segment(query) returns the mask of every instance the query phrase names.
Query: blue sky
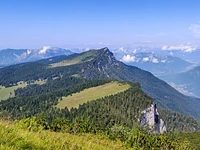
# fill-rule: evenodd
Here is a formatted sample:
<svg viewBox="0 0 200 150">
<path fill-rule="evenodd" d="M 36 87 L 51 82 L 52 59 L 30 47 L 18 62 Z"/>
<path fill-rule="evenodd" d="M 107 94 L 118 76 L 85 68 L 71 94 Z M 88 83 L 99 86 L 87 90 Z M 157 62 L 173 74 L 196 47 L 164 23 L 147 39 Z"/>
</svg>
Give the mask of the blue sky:
<svg viewBox="0 0 200 150">
<path fill-rule="evenodd" d="M 1 0 L 0 5 L 0 49 L 7 48 L 37 48 L 46 45 L 60 47 L 72 47 L 94 45 L 107 45 L 113 46 L 142 43 L 144 44 L 159 45 L 166 45 L 197 44 L 200 39 L 200 0 L 98 0 L 31 0 Z"/>
</svg>

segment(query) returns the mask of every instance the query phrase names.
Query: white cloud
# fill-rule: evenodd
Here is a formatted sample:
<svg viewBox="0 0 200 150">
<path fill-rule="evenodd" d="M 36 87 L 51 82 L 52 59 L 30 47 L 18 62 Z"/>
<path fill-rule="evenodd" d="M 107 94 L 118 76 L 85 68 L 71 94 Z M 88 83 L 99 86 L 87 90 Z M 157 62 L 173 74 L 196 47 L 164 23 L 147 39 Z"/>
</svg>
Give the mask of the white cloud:
<svg viewBox="0 0 200 150">
<path fill-rule="evenodd" d="M 164 63 L 168 60 L 161 60 L 162 63 Z"/>
<path fill-rule="evenodd" d="M 124 55 L 121 61 L 124 62 L 128 62 L 126 63 L 131 62 L 135 62 L 136 61 L 136 57 L 134 56 L 126 55 L 125 57 Z"/>
<path fill-rule="evenodd" d="M 159 63 L 158 59 L 154 58 L 152 58 L 152 62 L 155 63 Z"/>
<path fill-rule="evenodd" d="M 162 50 L 168 50 L 167 44 L 166 46 L 165 44 L 162 48 Z"/>
<path fill-rule="evenodd" d="M 141 60 L 144 62 L 146 62 L 150 60 L 148 59 L 150 58 L 146 57 Z"/>
<path fill-rule="evenodd" d="M 148 57 L 144 57 L 142 60 L 142 62 L 148 62 L 149 61 L 153 63 L 159 63 L 158 59 L 153 57 L 154 56 L 150 56 Z"/>
<path fill-rule="evenodd" d="M 149 58 L 152 63 L 159 63 L 158 59 L 156 58 L 152 55 L 150 55 Z"/>
<path fill-rule="evenodd" d="M 134 48 L 133 53 L 136 54 L 137 52 L 136 48 L 135 50 Z"/>
<path fill-rule="evenodd" d="M 27 50 L 27 51 L 28 56 L 31 52 L 31 50 Z"/>
<path fill-rule="evenodd" d="M 160 49 L 165 50 L 181 50 L 185 52 L 191 52 L 196 50 L 196 47 L 188 45 L 184 45 L 174 46 L 169 46 L 165 45 Z"/>
<path fill-rule="evenodd" d="M 119 50 L 126 53 L 126 49 L 124 47 L 120 47 Z"/>
<path fill-rule="evenodd" d="M 124 48 L 122 47 L 119 48 L 120 51 L 124 51 Z"/>
<path fill-rule="evenodd" d="M 191 30 L 195 36 L 200 38 L 200 24 L 191 24 L 189 28 L 189 30 Z"/>
<path fill-rule="evenodd" d="M 86 48 L 85 51 L 88 51 L 92 48 Z"/>
</svg>

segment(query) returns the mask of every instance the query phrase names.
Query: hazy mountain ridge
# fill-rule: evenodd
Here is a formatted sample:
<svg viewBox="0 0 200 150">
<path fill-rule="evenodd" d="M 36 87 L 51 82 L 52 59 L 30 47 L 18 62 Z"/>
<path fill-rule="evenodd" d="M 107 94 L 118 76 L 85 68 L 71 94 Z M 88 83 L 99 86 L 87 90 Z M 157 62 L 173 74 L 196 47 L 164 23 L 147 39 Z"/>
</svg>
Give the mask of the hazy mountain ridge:
<svg viewBox="0 0 200 150">
<path fill-rule="evenodd" d="M 6 66 L 19 63 L 34 61 L 42 59 L 56 56 L 61 55 L 69 55 L 73 53 L 69 50 L 64 49 L 60 48 L 53 47 L 47 46 L 45 46 L 39 49 L 8 49 L 0 50 L 0 65 L 5 66 Z"/>
<path fill-rule="evenodd" d="M 152 73 L 157 76 L 164 75 L 173 74 L 185 71 L 188 67 L 192 66 L 192 63 L 190 63 L 177 57 L 160 55 L 159 54 L 149 53 L 145 52 L 147 53 L 136 53 L 132 55 L 124 55 L 121 59 L 121 61 L 129 65 L 136 66 L 140 68 L 148 71 Z"/>
<path fill-rule="evenodd" d="M 200 60 L 198 56 L 200 55 L 200 48 L 198 47 L 195 48 L 190 46 L 183 46 L 183 45 L 178 47 L 172 46 L 168 47 L 166 46 L 159 47 L 143 46 L 139 46 L 135 45 L 137 46 L 130 46 L 126 47 L 116 48 L 111 49 L 111 50 L 115 55 L 117 59 L 121 59 L 123 56 L 127 56 L 128 55 L 133 56 L 138 53 L 151 53 L 160 56 L 168 56 L 177 57 L 188 62 L 198 64 L 200 63 Z"/>
<path fill-rule="evenodd" d="M 185 91 L 185 94 L 194 96 L 199 97 L 200 97 L 200 66 L 198 66 L 193 69 L 186 72 L 172 75 L 164 76 L 163 76 L 160 78 L 164 80 L 169 83 L 170 83 L 176 88 L 184 93 Z"/>
<path fill-rule="evenodd" d="M 196 49 L 196 50 L 189 52 L 187 52 L 179 50 L 164 50 L 165 53 L 168 53 L 175 57 L 178 57 L 189 62 L 197 64 L 200 64 L 200 61 L 199 57 L 200 53 L 200 49 Z"/>
</svg>

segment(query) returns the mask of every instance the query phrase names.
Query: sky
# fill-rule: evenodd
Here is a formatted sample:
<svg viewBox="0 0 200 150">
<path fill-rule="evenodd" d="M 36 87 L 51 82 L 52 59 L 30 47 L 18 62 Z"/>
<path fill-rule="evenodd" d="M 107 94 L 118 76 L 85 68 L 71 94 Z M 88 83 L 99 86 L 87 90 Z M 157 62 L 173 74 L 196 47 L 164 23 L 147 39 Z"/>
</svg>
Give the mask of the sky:
<svg viewBox="0 0 200 150">
<path fill-rule="evenodd" d="M 162 45 L 169 48 L 171 46 L 189 46 L 200 45 L 200 0 L 31 0 L 1 0 L 0 5 L 0 49 L 9 48 L 38 48 L 43 46 L 68 47 L 72 47 L 83 46 L 81 47 L 107 45 L 109 46 L 132 45 L 140 43 L 144 45 L 151 45 L 158 46 Z"/>
</svg>

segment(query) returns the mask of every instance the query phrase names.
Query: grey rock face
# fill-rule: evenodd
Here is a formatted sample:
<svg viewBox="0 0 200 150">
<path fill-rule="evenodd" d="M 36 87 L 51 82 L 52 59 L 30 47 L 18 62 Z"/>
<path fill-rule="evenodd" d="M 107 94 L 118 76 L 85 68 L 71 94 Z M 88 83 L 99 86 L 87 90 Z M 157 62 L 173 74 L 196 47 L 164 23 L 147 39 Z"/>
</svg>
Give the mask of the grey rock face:
<svg viewBox="0 0 200 150">
<path fill-rule="evenodd" d="M 143 116 L 142 121 L 141 119 L 141 124 L 143 127 L 147 127 L 147 126 L 149 127 L 151 132 L 155 132 L 160 133 L 166 132 L 166 128 L 164 124 L 164 121 L 161 119 L 159 119 L 159 114 L 156 107 L 156 104 L 152 104 L 151 107 L 150 107 L 146 109 L 142 112 Z"/>
</svg>

